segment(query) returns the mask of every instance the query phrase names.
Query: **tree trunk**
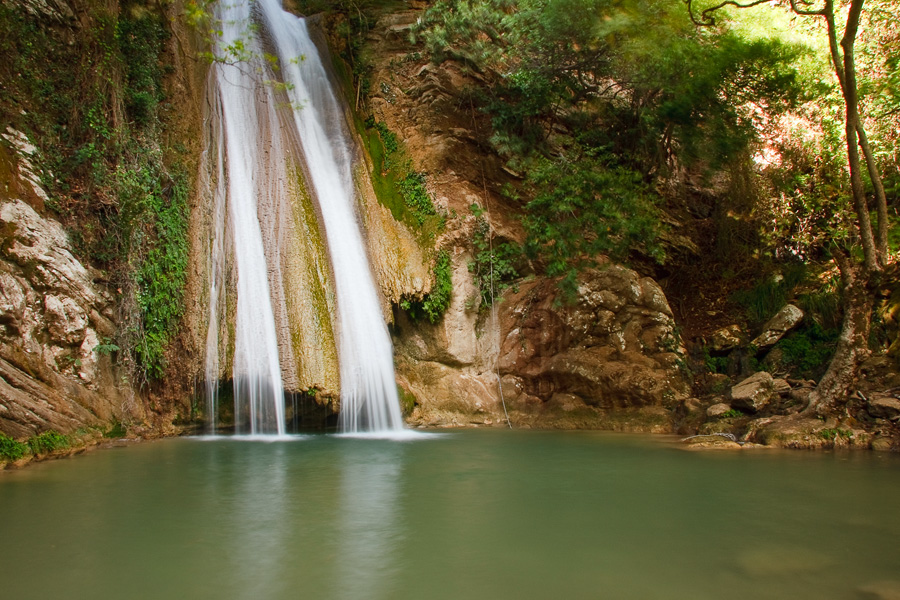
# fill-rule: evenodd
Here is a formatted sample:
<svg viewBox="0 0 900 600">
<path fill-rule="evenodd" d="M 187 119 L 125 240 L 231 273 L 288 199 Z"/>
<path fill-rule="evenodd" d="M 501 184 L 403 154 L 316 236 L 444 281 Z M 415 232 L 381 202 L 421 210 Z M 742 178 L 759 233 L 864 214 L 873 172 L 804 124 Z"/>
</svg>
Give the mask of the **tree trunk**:
<svg viewBox="0 0 900 600">
<path fill-rule="evenodd" d="M 886 260 L 889 252 L 888 243 L 888 213 L 886 196 L 877 163 L 869 145 L 864 126 L 861 119 L 857 124 L 857 131 L 859 139 L 859 145 L 863 153 L 875 194 L 878 219 L 878 228 L 875 235 L 876 247 L 882 261 Z"/>
<path fill-rule="evenodd" d="M 858 106 L 858 95 L 854 49 L 863 0 L 852 0 L 843 37 L 840 43 L 843 53 L 843 62 L 842 69 L 836 69 L 841 84 L 846 110 L 845 134 L 847 147 L 852 193 L 864 252 L 866 268 L 872 272 L 880 270 L 882 258 L 876 246 L 861 173 L 862 169 L 859 150 L 859 132 L 861 128 Z M 834 52 L 834 44 L 830 43 L 832 50 L 833 61 L 837 62 Z M 833 26 L 833 14 L 829 22 L 829 31 Z"/>
<path fill-rule="evenodd" d="M 835 250 L 835 261 L 840 269 L 843 288 L 842 292 L 843 322 L 841 332 L 834 355 L 825 374 L 812 394 L 804 414 L 824 415 L 833 410 L 836 404 L 845 398 L 854 382 L 859 365 L 869 356 L 868 343 L 873 307 L 873 298 L 868 285 L 869 281 L 868 272 L 862 265 L 854 264 L 850 258 L 842 254 L 840 250 Z"/>
</svg>

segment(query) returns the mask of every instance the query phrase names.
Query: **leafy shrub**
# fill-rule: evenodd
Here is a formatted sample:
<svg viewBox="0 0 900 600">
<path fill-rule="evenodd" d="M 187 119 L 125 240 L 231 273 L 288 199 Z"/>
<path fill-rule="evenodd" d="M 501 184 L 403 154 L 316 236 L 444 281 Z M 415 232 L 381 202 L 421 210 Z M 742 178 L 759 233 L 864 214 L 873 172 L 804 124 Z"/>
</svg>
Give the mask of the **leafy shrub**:
<svg viewBox="0 0 900 600">
<path fill-rule="evenodd" d="M 575 273 L 581 268 L 593 264 L 593 258 L 601 254 L 623 259 L 635 251 L 662 263 L 665 255 L 658 239 L 663 227 L 656 204 L 659 198 L 636 171 L 608 164 L 608 157 L 584 155 L 572 158 L 565 156 L 534 161 L 526 179 L 526 187 L 534 198 L 526 204 L 523 222 L 528 238 L 525 249 L 528 255 L 546 261 L 546 271 L 549 276 L 564 276 L 564 291 L 574 293 Z"/>
<path fill-rule="evenodd" d="M 34 436 L 28 440 L 28 444 L 33 454 L 37 455 L 50 453 L 54 451 L 68 448 L 72 445 L 69 437 L 58 432 L 51 430 Z"/>
<path fill-rule="evenodd" d="M 425 178 L 423 174 L 416 172 L 411 172 L 397 182 L 397 186 L 407 206 L 412 213 L 419 225 L 424 224 L 427 217 L 435 215 L 436 213 L 432 200 L 425 186 Z"/>
<path fill-rule="evenodd" d="M 839 335 L 839 329 L 824 329 L 815 322 L 807 322 L 799 329 L 791 333 L 778 342 L 775 347 L 780 348 L 783 353 L 783 364 L 795 374 L 806 378 L 818 380 L 824 373 L 827 368 L 835 349 Z"/>
<path fill-rule="evenodd" d="M 473 205 L 473 212 L 477 214 L 477 219 L 472 242 L 475 251 L 474 260 L 468 264 L 469 272 L 473 274 L 474 281 L 479 290 L 480 298 L 480 306 L 486 308 L 491 306 L 494 300 L 505 290 L 513 286 L 513 282 L 520 277 L 515 265 L 521 257 L 522 253 L 521 249 L 518 245 L 507 242 L 492 243 L 488 221 L 482 216 L 480 207 Z"/>
<path fill-rule="evenodd" d="M 420 301 L 405 299 L 400 302 L 401 308 L 409 313 L 413 319 L 426 318 L 430 323 L 435 324 L 441 319 L 449 306 L 452 296 L 452 270 L 450 256 L 447 251 L 443 250 L 438 253 L 435 263 L 434 272 L 434 281 L 431 292 Z"/>
<path fill-rule="evenodd" d="M 729 358 L 726 356 L 712 356 L 707 348 L 703 348 L 703 354 L 704 364 L 707 370 L 711 373 L 727 373 L 729 362 Z"/>
<path fill-rule="evenodd" d="M 29 449 L 27 445 L 12 439 L 4 434 L 0 433 L 0 460 L 5 461 L 14 461 L 23 457 Z"/>
</svg>

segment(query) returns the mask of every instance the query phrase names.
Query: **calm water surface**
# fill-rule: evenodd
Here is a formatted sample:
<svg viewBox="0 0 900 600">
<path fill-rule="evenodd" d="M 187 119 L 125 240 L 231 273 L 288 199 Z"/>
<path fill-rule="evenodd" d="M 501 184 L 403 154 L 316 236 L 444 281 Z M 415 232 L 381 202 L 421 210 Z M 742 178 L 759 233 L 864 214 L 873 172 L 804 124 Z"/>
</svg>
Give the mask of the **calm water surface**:
<svg viewBox="0 0 900 600">
<path fill-rule="evenodd" d="M 711 599 L 858 598 L 858 588 L 879 580 L 900 580 L 900 459 L 894 455 L 750 451 L 734 453 L 692 453 L 675 448 L 667 439 L 584 432 L 464 431 L 404 442 L 312 436 L 278 442 L 178 439 L 102 451 L 0 474 L 0 595 L 5 598 L 290 599 Z"/>
</svg>

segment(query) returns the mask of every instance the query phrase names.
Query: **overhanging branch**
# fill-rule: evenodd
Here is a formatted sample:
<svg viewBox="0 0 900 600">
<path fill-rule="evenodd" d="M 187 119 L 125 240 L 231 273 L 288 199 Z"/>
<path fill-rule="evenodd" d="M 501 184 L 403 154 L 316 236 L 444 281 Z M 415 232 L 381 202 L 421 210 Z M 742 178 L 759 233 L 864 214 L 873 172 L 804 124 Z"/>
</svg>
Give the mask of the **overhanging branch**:
<svg viewBox="0 0 900 600">
<path fill-rule="evenodd" d="M 691 21 L 698 26 L 714 26 L 716 22 L 713 13 L 727 6 L 733 6 L 737 8 L 748 8 L 771 2 L 774 0 L 757 0 L 747 3 L 742 3 L 735 0 L 727 0 L 717 5 L 704 9 L 700 14 L 699 20 L 694 14 L 693 7 L 693 0 L 685 0 Z"/>
</svg>

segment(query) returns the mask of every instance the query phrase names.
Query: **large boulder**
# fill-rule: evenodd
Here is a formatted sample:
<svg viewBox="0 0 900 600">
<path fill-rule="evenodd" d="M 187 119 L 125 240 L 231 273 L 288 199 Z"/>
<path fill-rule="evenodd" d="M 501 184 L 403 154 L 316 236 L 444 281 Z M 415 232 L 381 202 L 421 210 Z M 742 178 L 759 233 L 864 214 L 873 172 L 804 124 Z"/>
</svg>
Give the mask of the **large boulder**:
<svg viewBox="0 0 900 600">
<path fill-rule="evenodd" d="M 888 394 L 873 394 L 868 398 L 867 405 L 867 411 L 872 417 L 894 420 L 900 420 L 900 399 Z"/>
<path fill-rule="evenodd" d="M 765 324 L 761 333 L 751 342 L 751 346 L 761 349 L 769 347 L 773 345 L 777 342 L 790 330 L 801 322 L 804 316 L 803 310 L 791 304 L 787 304 L 773 317 Z"/>
<path fill-rule="evenodd" d="M 760 371 L 738 383 L 729 391 L 728 396 L 732 407 L 741 410 L 753 413 L 758 412 L 767 406 L 775 394 L 775 384 L 773 378 L 768 372 Z"/>
<path fill-rule="evenodd" d="M 603 409 L 675 404 L 687 397 L 687 385 L 681 368 L 683 351 L 676 332 L 672 313 L 664 294 L 656 282 L 620 265 L 608 264 L 581 275 L 575 302 L 566 302 L 554 281 L 544 281 L 523 286 L 504 303 L 501 312 L 502 326 L 499 365 L 500 372 L 521 378 L 525 394 L 548 401 L 556 394 L 570 394 L 581 398 L 586 405 Z"/>
</svg>

